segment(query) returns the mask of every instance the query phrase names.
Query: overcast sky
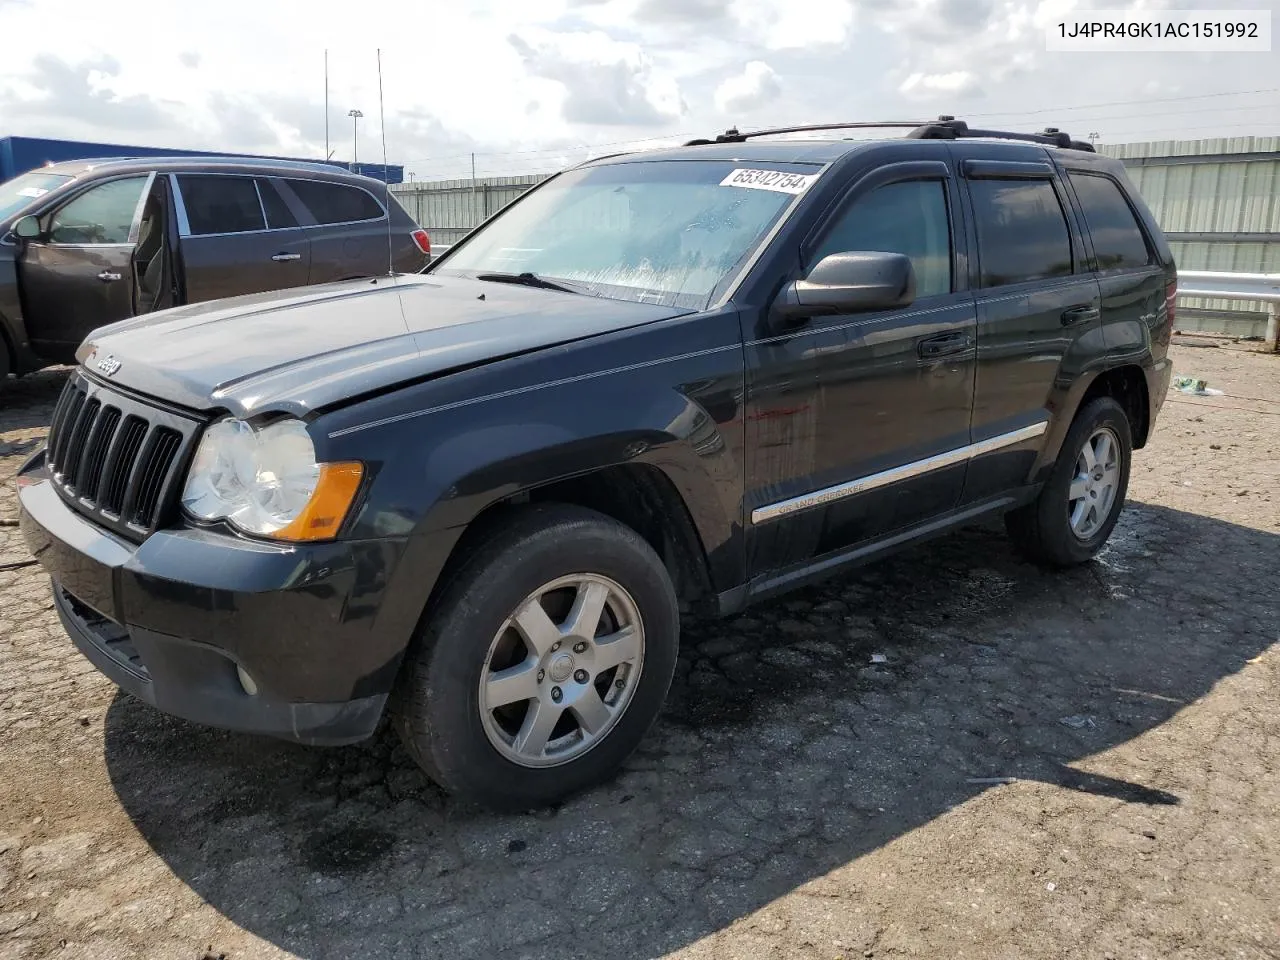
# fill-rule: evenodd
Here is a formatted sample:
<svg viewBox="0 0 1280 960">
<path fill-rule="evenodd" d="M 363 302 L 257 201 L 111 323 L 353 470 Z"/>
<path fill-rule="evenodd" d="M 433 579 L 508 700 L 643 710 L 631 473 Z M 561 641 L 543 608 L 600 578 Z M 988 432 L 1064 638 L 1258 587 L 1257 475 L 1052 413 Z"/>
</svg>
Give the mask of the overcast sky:
<svg viewBox="0 0 1280 960">
<path fill-rule="evenodd" d="M 1104 142 L 1280 134 L 1280 53 L 1046 54 L 1043 26 L 1063 11 L 1094 6 L 1107 9 L 1274 8 L 1267 0 L 1073 3 L 1065 0 L 466 0 L 450 3 L 357 4 L 335 0 L 221 0 L 217 5 L 116 0 L 0 0 L 0 35 L 8 40 L 0 67 L 0 134 L 320 157 L 325 150 L 324 51 L 329 50 L 329 149 L 341 160 L 352 156 L 351 108 L 360 108 L 359 158 L 381 159 L 376 48 L 382 47 L 388 156 L 424 179 L 468 175 L 473 151 L 480 176 L 551 169 L 594 153 L 719 132 L 726 128 L 857 119 L 911 119 L 950 113 L 981 123 L 1028 130 L 1054 124 L 1080 137 L 1097 131 Z"/>
</svg>

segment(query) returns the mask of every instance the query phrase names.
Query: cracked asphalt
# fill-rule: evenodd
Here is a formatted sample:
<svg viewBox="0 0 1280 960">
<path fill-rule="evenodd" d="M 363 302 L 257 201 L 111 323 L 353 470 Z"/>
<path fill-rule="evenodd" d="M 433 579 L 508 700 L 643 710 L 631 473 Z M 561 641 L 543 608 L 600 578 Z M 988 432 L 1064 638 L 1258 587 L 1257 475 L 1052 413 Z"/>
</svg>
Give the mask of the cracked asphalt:
<svg viewBox="0 0 1280 960">
<path fill-rule="evenodd" d="M 1280 360 L 1235 347 L 1202 350 L 1175 346 L 1176 373 L 1198 374 L 1228 395 L 1197 399 L 1172 392 L 1150 447 L 1137 455 L 1128 504 L 1108 552 L 1090 567 L 1050 575 L 1015 559 L 998 527 L 971 529 L 719 623 L 687 625 L 677 679 L 664 717 L 616 782 L 537 815 L 497 816 L 453 804 L 420 775 L 387 731 L 365 745 L 325 751 L 203 729 L 165 717 L 121 694 L 74 651 L 58 624 L 39 568 L 0 569 L 0 958 L 372 958 L 850 958 L 1280 958 Z M 41 440 L 64 373 L 53 371 L 0 385 L 0 520 L 16 517 L 12 473 Z M 0 566 L 26 558 L 17 529 L 0 525 Z"/>
</svg>

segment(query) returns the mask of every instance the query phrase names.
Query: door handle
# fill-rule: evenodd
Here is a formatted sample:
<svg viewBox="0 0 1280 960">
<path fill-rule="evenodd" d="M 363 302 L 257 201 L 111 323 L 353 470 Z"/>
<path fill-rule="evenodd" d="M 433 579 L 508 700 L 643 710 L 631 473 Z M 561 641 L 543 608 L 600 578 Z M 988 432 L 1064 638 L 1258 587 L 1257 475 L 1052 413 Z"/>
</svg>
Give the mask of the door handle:
<svg viewBox="0 0 1280 960">
<path fill-rule="evenodd" d="M 1100 318 L 1100 310 L 1097 306 L 1089 305 L 1078 305 L 1065 310 L 1061 316 L 1061 322 L 1063 326 L 1086 322 L 1091 322 Z"/>
<path fill-rule="evenodd" d="M 968 333 L 961 331 L 955 331 L 930 337 L 919 342 L 918 347 L 918 353 L 921 358 L 930 359 L 946 356 L 963 352 L 969 349 L 973 343 L 972 337 Z"/>
<path fill-rule="evenodd" d="M 104 282 L 110 282 L 120 280 L 122 276 L 119 272 L 103 271 L 97 275 L 98 279 Z"/>
<path fill-rule="evenodd" d="M 279 253 L 271 257 L 272 261 L 278 262 L 293 261 L 301 260 L 301 254 L 297 253 Z"/>
</svg>

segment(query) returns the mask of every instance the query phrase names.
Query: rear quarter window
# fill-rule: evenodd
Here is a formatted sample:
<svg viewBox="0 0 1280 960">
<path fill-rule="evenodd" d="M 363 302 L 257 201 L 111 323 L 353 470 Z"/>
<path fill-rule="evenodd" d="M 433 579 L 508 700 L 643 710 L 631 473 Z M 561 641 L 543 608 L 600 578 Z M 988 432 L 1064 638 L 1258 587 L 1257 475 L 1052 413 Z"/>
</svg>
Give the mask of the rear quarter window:
<svg viewBox="0 0 1280 960">
<path fill-rule="evenodd" d="M 334 224 L 374 220 L 383 217 L 383 209 L 370 194 L 359 188 L 341 184 L 307 180 L 288 180 L 288 186 L 308 209 L 318 224 Z"/>
<path fill-rule="evenodd" d="M 1129 204 L 1117 184 L 1107 177 L 1072 172 L 1069 177 L 1078 199 L 1092 240 L 1098 269 L 1103 271 L 1147 266 L 1153 261 L 1144 235 Z"/>
</svg>

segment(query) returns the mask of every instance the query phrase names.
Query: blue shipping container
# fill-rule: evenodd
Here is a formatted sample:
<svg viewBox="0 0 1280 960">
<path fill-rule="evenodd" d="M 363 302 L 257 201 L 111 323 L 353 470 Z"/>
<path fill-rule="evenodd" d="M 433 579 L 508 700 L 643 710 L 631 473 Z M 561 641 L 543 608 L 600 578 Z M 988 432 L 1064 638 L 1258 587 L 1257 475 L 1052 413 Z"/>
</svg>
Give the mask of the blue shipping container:
<svg viewBox="0 0 1280 960">
<path fill-rule="evenodd" d="M 189 156 L 229 156 L 259 159 L 280 159 L 312 163 L 325 162 L 312 158 L 271 157 L 264 155 L 159 148 L 21 137 L 0 137 L 0 183 L 50 162 L 84 159 L 100 159 L 122 157 Z M 331 165 L 382 181 L 394 184 L 403 182 L 404 166 L 362 163 L 354 164 L 337 161 L 326 161 Z"/>
</svg>

